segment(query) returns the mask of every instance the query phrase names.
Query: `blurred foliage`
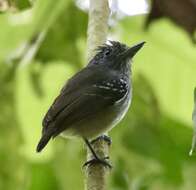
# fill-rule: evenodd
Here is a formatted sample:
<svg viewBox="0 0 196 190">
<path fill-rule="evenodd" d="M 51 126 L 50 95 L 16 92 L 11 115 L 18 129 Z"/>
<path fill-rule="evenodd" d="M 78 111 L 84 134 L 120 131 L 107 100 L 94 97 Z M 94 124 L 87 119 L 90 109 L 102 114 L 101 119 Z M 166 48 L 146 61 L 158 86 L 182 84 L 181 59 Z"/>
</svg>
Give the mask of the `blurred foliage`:
<svg viewBox="0 0 196 190">
<path fill-rule="evenodd" d="M 0 84 L 1 88 L 0 95 L 0 103 L 1 107 L 0 122 L 1 129 L 0 138 L 0 161 L 1 165 L 0 174 L 0 189 L 14 189 L 19 190 L 22 186 L 24 189 L 25 177 L 25 160 L 20 153 L 19 148 L 21 146 L 22 140 L 21 132 L 19 126 L 17 115 L 15 99 L 15 95 L 14 97 L 16 83 L 15 79 L 16 67 L 15 65 L 2 65 L 1 63 L 0 68 L 1 73 L 0 78 Z"/>
<path fill-rule="evenodd" d="M 154 21 L 164 17 L 169 18 L 172 22 L 176 24 L 187 32 L 191 39 L 193 43 L 196 43 L 195 35 L 196 25 L 196 1 L 194 0 L 152 0 L 150 13 L 149 14 L 146 20 L 145 27 L 149 27 Z"/>
<path fill-rule="evenodd" d="M 9 0 L 9 4 L 10 4 L 16 8 L 20 10 L 23 10 L 31 7 L 31 2 L 28 0 Z"/>
<path fill-rule="evenodd" d="M 78 45 L 78 41 L 83 37 L 83 41 L 86 35 L 87 21 L 87 14 L 83 12 L 72 3 L 71 3 L 67 6 L 66 11 L 66 15 L 72 15 L 70 20 L 70 16 L 63 16 L 65 15 L 64 10 L 61 14 L 56 21 L 50 28 L 45 39 L 44 40 L 41 46 L 36 58 L 42 60 L 40 61 L 47 62 L 53 60 L 65 60 L 69 62 L 73 62 L 76 66 L 80 68 L 82 64 L 82 62 L 80 52 Z"/>
<path fill-rule="evenodd" d="M 78 8 L 72 0 L 61 0 L 56 3 L 52 0 L 44 1 L 36 0 L 33 4 L 26 0 L 19 1 L 12 1 L 17 10 L 13 12 L 8 10 L 0 15 L 0 116 L 0 189 L 17 190 L 36 190 L 53 189 L 57 190 L 70 189 L 76 190 L 83 189 L 83 176 L 82 165 L 85 160 L 85 149 L 83 143 L 79 140 L 70 141 L 59 138 L 49 143 L 46 150 L 40 154 L 35 153 L 35 147 L 41 133 L 41 121 L 45 113 L 67 79 L 85 64 L 85 48 L 87 20 L 87 14 Z M 143 32 L 142 28 L 145 16 L 123 17 L 110 31 L 111 37 L 130 45 L 142 40 L 148 41 L 145 47 L 135 59 L 133 63 L 133 98 L 131 108 L 123 121 L 111 133 L 113 141 L 111 148 L 111 158 L 114 168 L 111 174 L 110 189 L 115 190 L 163 190 L 168 189 L 193 190 L 196 185 L 195 179 L 196 159 L 188 156 L 192 136 L 191 117 L 193 102 L 192 92 L 196 83 L 195 72 L 196 67 L 195 62 L 196 58 L 195 49 L 182 31 L 166 20 L 154 24 L 149 32 Z M 41 43 L 36 48 L 40 47 L 34 59 L 21 64 L 28 47 L 34 47 L 37 37 L 44 33 Z"/>
</svg>

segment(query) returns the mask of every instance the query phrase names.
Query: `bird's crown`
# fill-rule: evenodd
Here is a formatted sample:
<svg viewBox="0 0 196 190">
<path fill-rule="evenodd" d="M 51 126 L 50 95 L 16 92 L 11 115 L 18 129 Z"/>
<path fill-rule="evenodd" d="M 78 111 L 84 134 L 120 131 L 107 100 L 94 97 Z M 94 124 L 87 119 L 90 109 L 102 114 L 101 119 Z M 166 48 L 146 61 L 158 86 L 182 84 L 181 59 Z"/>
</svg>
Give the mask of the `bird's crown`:
<svg viewBox="0 0 196 190">
<path fill-rule="evenodd" d="M 138 51 L 144 44 L 146 42 L 142 42 L 131 47 L 129 47 L 122 43 L 115 41 L 109 41 L 109 44 L 104 44 L 98 47 L 96 51 L 97 51 L 97 53 L 90 62 L 89 65 L 102 65 L 103 63 L 111 65 L 115 66 L 113 65 L 115 64 L 116 66 L 119 62 L 123 63 L 127 63 Z"/>
<path fill-rule="evenodd" d="M 105 59 L 106 58 L 114 58 L 118 56 L 118 55 L 122 53 L 129 48 L 126 45 L 116 41 L 109 41 L 109 44 L 106 44 L 106 43 L 100 46 L 98 46 L 97 50 L 96 48 L 96 53 L 97 53 L 93 59 L 92 59 L 90 63 L 96 64 L 100 63 L 100 61 Z"/>
<path fill-rule="evenodd" d="M 109 44 L 106 44 L 106 43 L 100 46 L 98 46 L 97 51 L 97 52 L 101 54 L 112 55 L 112 54 L 114 55 L 119 54 L 123 52 L 128 49 L 128 45 L 127 47 L 125 44 L 115 41 L 109 41 Z"/>
</svg>

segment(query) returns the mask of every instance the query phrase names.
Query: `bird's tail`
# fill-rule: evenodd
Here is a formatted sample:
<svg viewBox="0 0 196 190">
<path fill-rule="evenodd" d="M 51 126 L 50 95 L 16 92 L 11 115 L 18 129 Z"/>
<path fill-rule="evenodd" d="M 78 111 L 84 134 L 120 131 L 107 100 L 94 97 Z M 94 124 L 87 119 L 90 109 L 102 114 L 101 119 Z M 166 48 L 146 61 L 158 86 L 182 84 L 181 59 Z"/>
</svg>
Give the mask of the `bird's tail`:
<svg viewBox="0 0 196 190">
<path fill-rule="evenodd" d="M 37 146 L 36 150 L 37 152 L 41 152 L 42 150 L 47 144 L 51 138 L 53 136 L 50 134 L 43 134 Z"/>
</svg>

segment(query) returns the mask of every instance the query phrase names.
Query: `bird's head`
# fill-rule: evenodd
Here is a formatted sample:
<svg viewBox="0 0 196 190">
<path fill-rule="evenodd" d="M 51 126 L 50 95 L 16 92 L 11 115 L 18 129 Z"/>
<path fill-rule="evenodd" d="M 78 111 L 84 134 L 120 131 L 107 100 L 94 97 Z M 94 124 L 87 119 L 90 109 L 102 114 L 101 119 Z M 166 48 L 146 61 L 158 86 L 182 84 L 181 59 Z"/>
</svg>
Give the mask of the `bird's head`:
<svg viewBox="0 0 196 190">
<path fill-rule="evenodd" d="M 106 66 L 112 69 L 120 70 L 129 67 L 131 60 L 144 44 L 146 42 L 142 42 L 135 45 L 131 47 L 126 46 L 126 45 L 116 41 L 110 41 L 109 40 L 110 44 L 105 44 L 101 46 L 99 46 L 97 50 L 97 54 L 94 57 L 90 62 L 89 65 L 95 65 Z"/>
</svg>

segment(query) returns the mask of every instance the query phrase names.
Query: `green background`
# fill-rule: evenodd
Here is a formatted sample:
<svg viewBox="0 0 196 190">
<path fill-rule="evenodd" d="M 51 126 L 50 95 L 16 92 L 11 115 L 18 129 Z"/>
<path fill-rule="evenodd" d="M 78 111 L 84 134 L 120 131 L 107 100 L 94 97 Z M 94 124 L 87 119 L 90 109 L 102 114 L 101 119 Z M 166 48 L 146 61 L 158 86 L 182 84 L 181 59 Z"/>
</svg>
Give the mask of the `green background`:
<svg viewBox="0 0 196 190">
<path fill-rule="evenodd" d="M 59 137 L 49 143 L 46 149 L 40 154 L 35 153 L 35 148 L 40 136 L 42 118 L 65 82 L 70 77 L 77 71 L 86 65 L 86 34 L 88 14 L 81 10 L 70 0 L 60 0 L 56 3 L 52 0 L 43 1 L 37 0 L 32 7 L 27 0 L 13 1 L 18 11 L 8 11 L 0 14 L 0 143 L 0 189 L 17 190 L 63 190 L 67 189 L 78 190 L 83 189 L 84 175 L 82 168 L 86 153 L 82 140 L 64 140 Z M 196 186 L 196 157 L 187 155 L 190 149 L 192 134 L 192 128 L 193 90 L 196 85 L 195 71 L 196 67 L 195 61 L 196 59 L 195 48 L 183 30 L 175 26 L 168 20 L 164 19 L 152 25 L 149 31 L 143 31 L 143 25 L 146 15 L 141 16 L 124 17 L 111 26 L 109 33 L 111 38 L 127 44 L 132 45 L 143 40 L 147 42 L 142 50 L 134 59 L 132 70 L 133 80 L 133 96 L 131 108 L 122 122 L 110 132 L 113 142 L 110 150 L 111 158 L 114 167 L 110 176 L 109 189 L 116 190 L 171 190 L 175 189 L 184 190 L 194 190 Z M 24 47 L 32 47 L 33 39 L 40 35 L 44 31 L 45 36 L 34 59 L 29 62 L 24 59 L 26 52 Z"/>
</svg>

